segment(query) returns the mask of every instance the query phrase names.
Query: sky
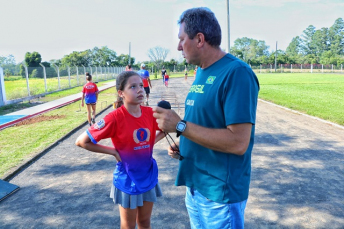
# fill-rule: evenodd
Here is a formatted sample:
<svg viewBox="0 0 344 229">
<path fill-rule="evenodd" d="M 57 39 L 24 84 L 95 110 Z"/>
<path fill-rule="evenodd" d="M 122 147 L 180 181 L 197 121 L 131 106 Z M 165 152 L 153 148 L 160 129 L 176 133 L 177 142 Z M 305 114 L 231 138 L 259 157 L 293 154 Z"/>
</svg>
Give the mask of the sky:
<svg viewBox="0 0 344 229">
<path fill-rule="evenodd" d="M 81 51 L 106 46 L 119 54 L 129 54 L 129 42 L 131 47 L 131 56 L 135 58 L 136 62 L 149 61 L 148 50 L 157 46 L 170 50 L 166 60 L 173 58 L 182 62 L 182 55 L 177 50 L 179 25 L 177 21 L 184 10 L 194 7 L 207 7 L 213 11 L 219 22 L 222 30 L 222 41 L 221 48 L 228 51 L 227 0 L 0 0 L 0 56 L 14 55 L 16 62 L 22 62 L 26 52 L 40 52 L 43 61 L 49 61 L 53 59 L 60 59 L 74 51 Z M 230 12 L 230 45 L 233 46 L 235 39 L 246 37 L 265 41 L 271 51 L 276 50 L 276 40 L 278 44 L 278 49 L 285 50 L 293 38 L 302 35 L 303 30 L 312 25 L 319 29 L 332 26 L 337 18 L 344 18 L 344 0 L 229 0 Z"/>
</svg>

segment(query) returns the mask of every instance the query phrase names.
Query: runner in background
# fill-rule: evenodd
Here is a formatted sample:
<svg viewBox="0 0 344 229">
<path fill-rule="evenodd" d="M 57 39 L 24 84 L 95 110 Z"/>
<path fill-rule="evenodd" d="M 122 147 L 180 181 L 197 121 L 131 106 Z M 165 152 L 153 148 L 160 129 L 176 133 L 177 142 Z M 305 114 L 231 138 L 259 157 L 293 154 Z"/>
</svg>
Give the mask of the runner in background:
<svg viewBox="0 0 344 229">
<path fill-rule="evenodd" d="M 152 88 L 151 82 L 149 76 L 149 72 L 145 69 L 146 67 L 144 63 L 142 63 L 141 66 L 141 68 L 137 73 L 141 76 L 144 88 L 146 95 L 146 105 L 149 106 L 149 104 L 148 99 L 149 101 L 150 88 Z"/>
<path fill-rule="evenodd" d="M 165 86 L 168 87 L 169 75 L 168 76 L 167 71 L 164 76 L 165 82 Z"/>
<path fill-rule="evenodd" d="M 125 69 L 125 71 L 132 71 L 132 68 L 130 64 L 128 64 Z"/>
<path fill-rule="evenodd" d="M 185 80 L 187 80 L 187 74 L 188 76 L 187 69 L 187 68 L 185 68 Z"/>
<path fill-rule="evenodd" d="M 83 86 L 82 93 L 82 99 L 81 97 L 82 103 L 82 107 L 84 107 L 84 102 L 86 103 L 87 109 L 87 114 L 88 122 L 90 126 L 95 123 L 96 105 L 96 103 L 98 99 L 98 93 L 99 91 L 96 84 L 93 82 L 92 81 L 92 76 L 87 71 L 86 73 L 86 77 L 87 83 Z M 91 115 L 91 111 L 92 109 L 92 113 Z"/>
<path fill-rule="evenodd" d="M 165 67 L 163 67 L 161 72 L 163 83 L 164 85 L 165 83 L 165 79 L 164 78 L 167 71 L 166 71 Z"/>
</svg>

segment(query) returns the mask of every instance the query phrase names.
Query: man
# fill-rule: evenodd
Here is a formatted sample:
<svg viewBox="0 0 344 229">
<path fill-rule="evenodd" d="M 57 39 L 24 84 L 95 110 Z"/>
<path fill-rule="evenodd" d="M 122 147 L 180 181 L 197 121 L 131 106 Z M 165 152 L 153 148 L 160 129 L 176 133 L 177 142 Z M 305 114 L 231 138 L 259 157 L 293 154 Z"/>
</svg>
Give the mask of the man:
<svg viewBox="0 0 344 229">
<path fill-rule="evenodd" d="M 221 39 L 221 29 L 215 15 L 207 8 L 194 8 L 185 11 L 181 16 L 178 22 L 180 26 L 178 35 L 179 39 L 178 50 L 181 51 L 187 63 L 199 66 L 196 78 L 186 97 L 185 106 L 185 115 L 183 121 L 174 111 L 157 107 L 153 109 L 160 129 L 166 132 L 177 132 L 177 138 L 180 134 L 179 153 L 185 158 L 179 162 L 179 169 L 175 184 L 187 186 L 185 200 L 190 219 L 191 228 L 244 228 L 244 212 L 248 196 L 251 170 L 251 155 L 254 139 L 255 123 L 259 84 L 257 77 L 248 65 L 230 54 L 223 52 L 220 47 Z M 178 158 L 177 147 L 168 148 L 169 155 L 174 158 Z"/>
<path fill-rule="evenodd" d="M 165 83 L 165 75 L 167 72 L 165 68 L 166 67 L 163 67 L 161 72 L 163 83 L 164 85 Z"/>
<path fill-rule="evenodd" d="M 141 64 L 141 68 L 138 72 L 138 73 L 141 77 L 143 82 L 144 89 L 146 94 L 146 105 L 148 106 L 149 104 L 148 99 L 149 101 L 150 88 L 152 88 L 151 82 L 149 77 L 149 73 L 145 68 L 145 64 L 143 63 Z"/>
</svg>

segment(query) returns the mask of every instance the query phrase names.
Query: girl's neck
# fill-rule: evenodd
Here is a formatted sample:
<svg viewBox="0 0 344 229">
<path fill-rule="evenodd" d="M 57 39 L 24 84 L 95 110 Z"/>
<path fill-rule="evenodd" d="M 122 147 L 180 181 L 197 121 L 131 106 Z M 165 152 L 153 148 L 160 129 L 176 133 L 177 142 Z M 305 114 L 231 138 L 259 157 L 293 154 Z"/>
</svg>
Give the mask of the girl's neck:
<svg viewBox="0 0 344 229">
<path fill-rule="evenodd" d="M 141 111 L 141 107 L 140 104 L 135 105 L 124 103 L 123 105 L 130 114 L 135 117 L 140 117 L 142 113 Z"/>
</svg>

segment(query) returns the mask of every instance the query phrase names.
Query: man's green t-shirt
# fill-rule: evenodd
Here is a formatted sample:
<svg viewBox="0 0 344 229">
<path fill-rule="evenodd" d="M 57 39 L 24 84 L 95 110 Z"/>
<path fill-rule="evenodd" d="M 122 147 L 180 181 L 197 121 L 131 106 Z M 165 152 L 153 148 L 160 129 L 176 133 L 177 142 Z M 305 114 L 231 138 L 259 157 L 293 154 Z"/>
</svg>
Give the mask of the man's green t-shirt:
<svg viewBox="0 0 344 229">
<path fill-rule="evenodd" d="M 180 140 L 180 150 L 181 154 L 184 158 L 179 165 L 179 169 L 176 181 L 177 186 L 184 185 L 194 188 L 207 198 L 216 202 L 225 203 L 236 203 L 247 199 L 249 190 L 251 167 L 251 156 L 254 140 L 255 123 L 259 85 L 257 77 L 248 65 L 230 54 L 226 54 L 225 56 L 207 68 L 204 69 L 198 68 L 196 78 L 188 93 L 185 103 L 185 115 L 184 119 L 189 122 L 208 128 L 227 128 L 227 125 L 243 123 L 253 123 L 252 128 L 249 146 L 244 155 L 240 156 L 211 150 L 193 142 L 182 136 Z"/>
</svg>

